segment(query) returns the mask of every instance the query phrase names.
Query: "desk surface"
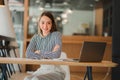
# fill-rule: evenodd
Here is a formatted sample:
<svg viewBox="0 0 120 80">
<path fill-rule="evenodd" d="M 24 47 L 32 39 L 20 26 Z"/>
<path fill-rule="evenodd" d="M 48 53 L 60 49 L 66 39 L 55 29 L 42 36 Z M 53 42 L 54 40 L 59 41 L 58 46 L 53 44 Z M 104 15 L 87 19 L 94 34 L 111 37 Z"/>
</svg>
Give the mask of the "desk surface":
<svg viewBox="0 0 120 80">
<path fill-rule="evenodd" d="M 113 61 L 109 61 L 95 62 L 71 62 L 56 60 L 46 60 L 48 59 L 40 60 L 34 59 L 20 58 L 14 58 L 4 57 L 0 57 L 0 63 L 6 63 L 19 64 L 36 64 L 40 65 L 41 64 L 47 64 L 51 65 L 49 64 L 54 65 L 64 65 L 77 66 L 89 66 L 102 67 L 113 67 L 117 66 L 117 64 L 112 62 Z"/>
</svg>

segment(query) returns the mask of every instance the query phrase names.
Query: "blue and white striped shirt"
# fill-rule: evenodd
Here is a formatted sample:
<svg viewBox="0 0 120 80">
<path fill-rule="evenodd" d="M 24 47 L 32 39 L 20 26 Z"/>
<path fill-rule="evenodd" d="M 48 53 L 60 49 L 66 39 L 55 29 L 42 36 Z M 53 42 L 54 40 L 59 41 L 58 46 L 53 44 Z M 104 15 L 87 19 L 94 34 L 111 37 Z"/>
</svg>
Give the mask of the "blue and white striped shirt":
<svg viewBox="0 0 120 80">
<path fill-rule="evenodd" d="M 34 35 L 31 40 L 27 48 L 26 55 L 27 58 L 37 59 L 48 58 L 52 59 L 53 58 L 59 58 L 61 53 L 62 41 L 61 37 L 62 37 L 61 33 L 57 31 L 56 31 L 54 32 L 53 32 L 49 34 L 45 37 L 40 36 L 42 35 L 36 34 Z M 56 50 L 58 51 L 52 52 L 52 51 L 55 46 L 55 45 L 59 45 L 60 47 Z M 40 50 L 40 54 L 36 54 L 35 52 L 36 50 Z"/>
</svg>

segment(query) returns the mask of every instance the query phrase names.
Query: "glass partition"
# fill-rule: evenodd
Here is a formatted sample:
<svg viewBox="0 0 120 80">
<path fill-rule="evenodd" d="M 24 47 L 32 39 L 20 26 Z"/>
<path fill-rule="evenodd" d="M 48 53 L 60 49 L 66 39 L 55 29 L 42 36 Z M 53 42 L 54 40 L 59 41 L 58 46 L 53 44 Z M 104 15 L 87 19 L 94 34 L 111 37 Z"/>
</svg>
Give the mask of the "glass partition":
<svg viewBox="0 0 120 80">
<path fill-rule="evenodd" d="M 24 29 L 23 31 L 24 17 L 24 0 L 8 0 L 8 3 L 12 18 L 13 25 L 16 35 L 16 37 L 19 49 L 20 53 L 19 51 L 20 55 L 20 57 L 22 57 L 23 49 L 23 40 L 24 38 L 23 33 Z"/>
<path fill-rule="evenodd" d="M 111 4 L 112 0 L 103 0 L 105 1 L 99 0 L 34 0 L 30 0 L 29 3 L 29 22 L 28 27 L 29 25 L 28 31 L 29 29 L 28 34 L 30 34 L 30 35 L 35 33 L 37 29 L 36 30 L 37 24 L 37 22 L 36 24 L 39 15 L 44 11 L 49 11 L 53 13 L 57 24 L 58 30 L 64 35 L 86 35 L 97 36 L 95 35 L 101 36 L 105 36 L 105 33 L 109 35 L 107 36 L 111 36 L 112 32 L 111 30 L 112 18 L 111 19 L 112 13 L 112 6 Z M 108 9 L 108 13 L 107 11 Z M 106 15 L 108 16 L 105 16 Z M 105 26 L 106 25 L 108 26 Z"/>
<path fill-rule="evenodd" d="M 80 35 L 78 34 L 83 35 L 94 35 L 95 20 L 94 15 L 95 17 L 95 10 L 94 12 L 95 3 L 97 3 L 97 1 L 91 1 L 91 3 L 87 3 L 89 2 L 83 0 L 83 2 L 80 0 L 37 0 L 33 1 L 35 0 L 30 0 L 29 3 L 29 17 L 28 30 L 28 34 L 31 35 L 37 32 L 37 24 L 38 16 L 40 16 L 40 14 L 44 11 L 48 11 L 52 12 L 55 18 L 57 25 L 58 30 L 64 35 Z"/>
</svg>

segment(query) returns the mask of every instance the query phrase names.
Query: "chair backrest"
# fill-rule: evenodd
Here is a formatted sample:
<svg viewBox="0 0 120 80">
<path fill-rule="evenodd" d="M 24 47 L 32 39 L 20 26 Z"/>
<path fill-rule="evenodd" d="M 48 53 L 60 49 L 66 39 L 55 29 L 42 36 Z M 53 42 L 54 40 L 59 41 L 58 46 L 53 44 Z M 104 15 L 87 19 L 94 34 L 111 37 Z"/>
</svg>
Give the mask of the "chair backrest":
<svg viewBox="0 0 120 80">
<path fill-rule="evenodd" d="M 70 69 L 68 65 L 61 65 L 62 69 L 66 72 L 65 79 L 63 80 L 70 80 Z M 67 56 L 65 52 L 61 52 L 61 54 L 60 58 L 65 59 L 67 58 Z"/>
</svg>

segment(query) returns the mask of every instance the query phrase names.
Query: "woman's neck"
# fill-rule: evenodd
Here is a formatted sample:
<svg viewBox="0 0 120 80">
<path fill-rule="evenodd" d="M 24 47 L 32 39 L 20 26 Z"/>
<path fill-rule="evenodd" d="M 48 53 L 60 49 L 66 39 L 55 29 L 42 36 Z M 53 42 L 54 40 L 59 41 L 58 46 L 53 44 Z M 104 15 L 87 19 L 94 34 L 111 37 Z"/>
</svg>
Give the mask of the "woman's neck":
<svg viewBox="0 0 120 80">
<path fill-rule="evenodd" d="M 48 33 L 43 33 L 42 36 L 45 37 L 51 32 L 46 32 Z"/>
</svg>

